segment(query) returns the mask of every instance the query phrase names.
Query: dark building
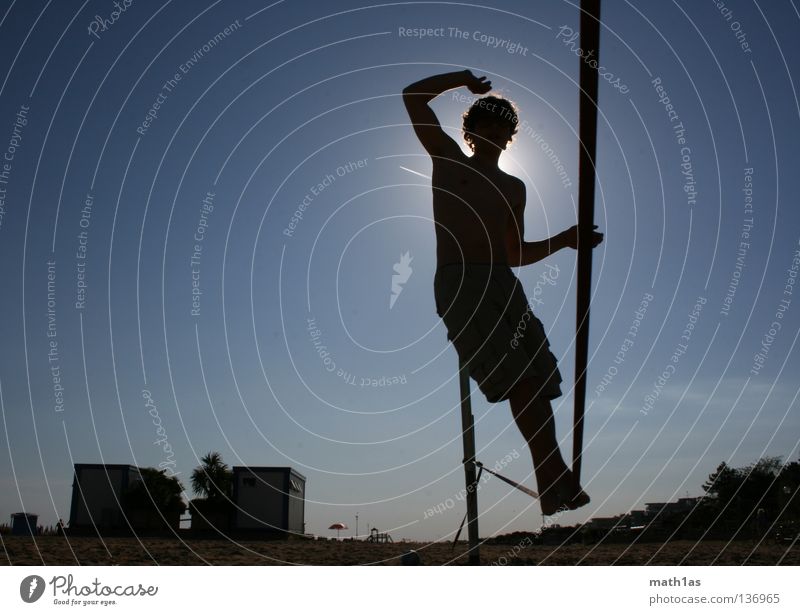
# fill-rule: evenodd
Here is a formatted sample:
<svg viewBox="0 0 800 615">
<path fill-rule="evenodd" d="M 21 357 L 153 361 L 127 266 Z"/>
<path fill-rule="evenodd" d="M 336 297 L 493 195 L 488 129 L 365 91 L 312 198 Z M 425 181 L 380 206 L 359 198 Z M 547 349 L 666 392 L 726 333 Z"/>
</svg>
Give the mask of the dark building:
<svg viewBox="0 0 800 615">
<path fill-rule="evenodd" d="M 69 523 L 69 527 L 71 531 L 84 529 L 88 531 L 96 528 L 105 532 L 130 529 L 122 510 L 122 494 L 137 481 L 142 481 L 139 468 L 128 464 L 75 464 L 72 496 Z"/>
<path fill-rule="evenodd" d="M 304 534 L 305 530 L 304 511 L 306 478 L 289 467 L 237 466 L 233 466 L 233 499 L 235 507 L 231 526 L 233 530 Z"/>
</svg>

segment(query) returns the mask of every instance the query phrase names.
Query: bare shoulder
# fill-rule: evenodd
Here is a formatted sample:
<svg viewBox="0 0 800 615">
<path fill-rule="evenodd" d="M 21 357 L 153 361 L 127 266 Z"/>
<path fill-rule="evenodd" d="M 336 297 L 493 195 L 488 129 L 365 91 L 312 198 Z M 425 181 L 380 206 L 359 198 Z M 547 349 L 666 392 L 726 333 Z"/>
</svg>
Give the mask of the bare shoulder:
<svg viewBox="0 0 800 615">
<path fill-rule="evenodd" d="M 446 151 L 435 154 L 431 154 L 431 158 L 434 171 L 434 180 L 439 182 L 442 181 L 461 179 L 469 173 L 468 157 L 463 152 L 459 146 L 453 140 L 453 146 Z"/>
<path fill-rule="evenodd" d="M 503 173 L 506 178 L 507 178 L 511 193 L 511 197 L 516 205 L 524 205 L 526 197 L 526 187 L 524 181 L 517 177 L 504 172 Z"/>
<path fill-rule="evenodd" d="M 455 141 L 448 136 L 449 142 L 448 147 L 442 151 L 431 155 L 432 160 L 434 164 L 439 163 L 451 164 L 454 163 L 460 166 L 464 166 L 468 162 L 469 158 Z"/>
<path fill-rule="evenodd" d="M 509 179 L 510 182 L 513 187 L 513 189 L 521 192 L 525 192 L 525 185 L 524 181 L 517 177 L 504 172 L 505 176 Z"/>
</svg>

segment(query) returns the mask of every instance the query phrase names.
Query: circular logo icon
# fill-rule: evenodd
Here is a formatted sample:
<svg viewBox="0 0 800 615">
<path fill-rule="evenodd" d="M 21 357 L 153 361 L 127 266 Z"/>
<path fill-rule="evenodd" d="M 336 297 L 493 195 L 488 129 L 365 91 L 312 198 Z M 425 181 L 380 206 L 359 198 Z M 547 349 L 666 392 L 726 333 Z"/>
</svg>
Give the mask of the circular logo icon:
<svg viewBox="0 0 800 615">
<path fill-rule="evenodd" d="M 23 579 L 20 585 L 20 595 L 23 601 L 27 603 L 32 603 L 37 601 L 43 595 L 45 588 L 45 581 L 41 576 L 35 575 L 30 575 Z"/>
</svg>

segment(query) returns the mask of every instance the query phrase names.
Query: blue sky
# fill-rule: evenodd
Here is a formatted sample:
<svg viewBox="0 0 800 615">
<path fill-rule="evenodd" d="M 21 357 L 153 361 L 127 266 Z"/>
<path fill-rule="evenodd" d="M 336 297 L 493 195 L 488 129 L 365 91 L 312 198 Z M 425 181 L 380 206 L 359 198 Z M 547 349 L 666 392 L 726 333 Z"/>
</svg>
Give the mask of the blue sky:
<svg viewBox="0 0 800 615">
<path fill-rule="evenodd" d="M 435 2 L 368 4 L 357 2 L 164 2 L 160 9 L 135 1 L 113 19 L 114 2 L 4 2 L 0 11 L 0 147 L 5 157 L 0 243 L 2 270 L 0 385 L 3 404 L 0 519 L 20 510 L 38 513 L 46 525 L 69 515 L 73 463 L 168 464 L 185 482 L 202 454 L 217 449 L 231 465 L 289 465 L 308 477 L 307 531 L 324 534 L 334 521 L 378 527 L 398 538 L 447 539 L 463 515 L 457 360 L 435 311 L 432 284 L 436 263 L 428 159 L 413 135 L 399 95 L 405 85 L 434 73 L 471 68 L 519 106 L 523 126 L 501 164 L 527 183 L 526 240 L 543 240 L 576 222 L 578 59 L 567 34 L 578 27 L 579 11 L 572 2 L 466 4 Z M 794 289 L 800 236 L 799 186 L 798 11 L 793 2 L 604 2 L 600 54 L 609 82 L 600 82 L 596 218 L 606 240 L 595 252 L 583 483 L 593 503 L 557 521 L 568 524 L 693 494 L 721 460 L 742 466 L 768 454 L 796 460 L 800 438 L 797 398 L 799 297 Z M 566 382 L 554 408 L 564 456 L 571 454 L 575 253 L 566 251 L 517 271 L 543 322 Z M 473 395 L 479 459 L 534 488 L 530 457 L 505 402 L 494 406 Z M 480 491 L 482 535 L 540 527 L 538 503 L 492 479 Z M 465 89 L 444 94 L 432 104 L 445 129 L 459 141 Z M 390 310 L 393 267 L 407 252 L 412 272 Z"/>
</svg>

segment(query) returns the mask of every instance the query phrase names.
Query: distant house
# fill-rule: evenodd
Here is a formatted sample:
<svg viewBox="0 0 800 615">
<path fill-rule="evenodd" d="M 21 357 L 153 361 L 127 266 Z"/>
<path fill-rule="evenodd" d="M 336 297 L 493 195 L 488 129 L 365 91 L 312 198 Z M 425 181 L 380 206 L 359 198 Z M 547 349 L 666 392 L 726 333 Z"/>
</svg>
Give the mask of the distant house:
<svg viewBox="0 0 800 615">
<path fill-rule="evenodd" d="M 647 516 L 645 510 L 633 510 L 628 513 L 627 518 L 627 523 L 629 528 L 631 529 L 644 527 L 647 522 Z"/>
<path fill-rule="evenodd" d="M 75 464 L 71 506 L 69 521 L 70 531 L 91 530 L 95 527 L 99 530 L 109 531 L 130 529 L 121 508 L 122 494 L 137 481 L 142 480 L 138 467 L 126 464 Z"/>
<path fill-rule="evenodd" d="M 233 466 L 233 499 L 235 507 L 231 526 L 233 530 L 250 531 L 259 531 L 273 533 L 305 533 L 304 511 L 306 478 L 289 467 L 239 466 Z"/>
<path fill-rule="evenodd" d="M 678 514 L 684 514 L 690 512 L 699 502 L 702 499 L 698 497 L 682 497 L 675 502 L 657 503 L 645 503 L 645 513 L 651 523 L 656 518 L 662 519 L 668 516 Z"/>
<path fill-rule="evenodd" d="M 624 523 L 624 516 L 620 515 L 619 516 L 609 517 L 599 517 L 591 518 L 589 522 L 585 525 L 591 529 L 604 530 L 608 530 L 620 528 L 624 528 L 627 529 Z"/>
<path fill-rule="evenodd" d="M 650 518 L 655 517 L 660 514 L 667 511 L 668 503 L 664 502 L 657 503 L 645 503 L 645 515 Z"/>
<path fill-rule="evenodd" d="M 698 506 L 702 499 L 701 497 L 682 497 L 684 498 L 679 498 L 676 504 L 676 510 L 683 512 L 691 510 Z"/>
</svg>

